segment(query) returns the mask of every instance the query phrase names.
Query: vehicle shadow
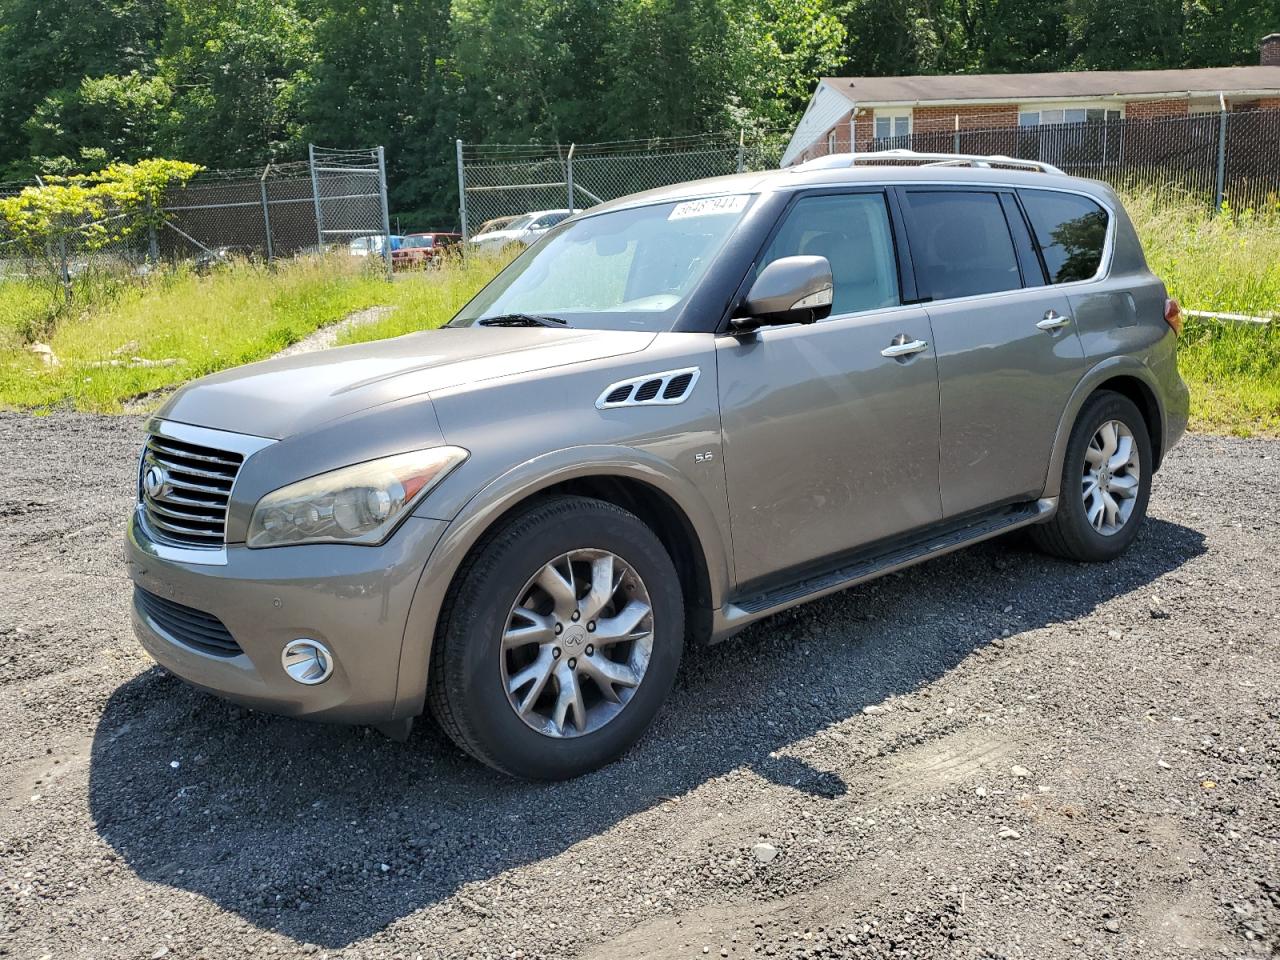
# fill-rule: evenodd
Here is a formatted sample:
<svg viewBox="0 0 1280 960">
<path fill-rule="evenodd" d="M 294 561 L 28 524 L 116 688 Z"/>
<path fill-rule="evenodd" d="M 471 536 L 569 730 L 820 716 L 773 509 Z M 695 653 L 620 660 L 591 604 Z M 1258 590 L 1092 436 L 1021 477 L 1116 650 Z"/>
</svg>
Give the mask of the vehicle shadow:
<svg viewBox="0 0 1280 960">
<path fill-rule="evenodd" d="M 98 832 L 143 879 L 199 894 L 262 928 L 325 947 L 345 947 L 481 878 L 552 856 L 636 813 L 742 766 L 765 778 L 821 797 L 837 797 L 848 789 L 839 777 L 776 752 L 888 698 L 931 683 L 1007 628 L 1012 634 L 1080 617 L 1113 597 L 1141 589 L 1205 550 L 1201 533 L 1151 518 L 1133 551 L 1104 569 L 1042 558 L 1015 537 L 985 544 L 771 618 L 725 644 L 688 653 L 677 689 L 652 732 L 623 760 L 571 783 L 531 784 L 508 780 L 463 757 L 427 722 L 403 745 L 368 730 L 332 727 L 253 714 L 193 690 L 157 667 L 129 681 L 110 697 L 94 737 L 90 774 L 90 807 Z"/>
</svg>

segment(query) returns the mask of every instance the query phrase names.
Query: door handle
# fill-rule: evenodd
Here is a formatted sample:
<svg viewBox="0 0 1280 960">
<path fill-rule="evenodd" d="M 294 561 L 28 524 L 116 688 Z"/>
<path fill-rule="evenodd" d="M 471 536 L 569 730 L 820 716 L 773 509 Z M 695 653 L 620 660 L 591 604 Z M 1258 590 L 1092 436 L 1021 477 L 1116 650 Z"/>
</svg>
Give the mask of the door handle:
<svg viewBox="0 0 1280 960">
<path fill-rule="evenodd" d="M 921 352 L 928 348 L 928 342 L 923 340 L 907 340 L 905 335 L 899 335 L 890 346 L 881 350 L 881 355 L 887 358 L 902 359 Z"/>
<path fill-rule="evenodd" d="M 1043 319 L 1036 324 L 1037 328 L 1043 331 L 1053 331 L 1064 327 L 1071 323 L 1071 317 L 1058 314 L 1055 310 L 1051 308 L 1045 314 Z"/>
</svg>

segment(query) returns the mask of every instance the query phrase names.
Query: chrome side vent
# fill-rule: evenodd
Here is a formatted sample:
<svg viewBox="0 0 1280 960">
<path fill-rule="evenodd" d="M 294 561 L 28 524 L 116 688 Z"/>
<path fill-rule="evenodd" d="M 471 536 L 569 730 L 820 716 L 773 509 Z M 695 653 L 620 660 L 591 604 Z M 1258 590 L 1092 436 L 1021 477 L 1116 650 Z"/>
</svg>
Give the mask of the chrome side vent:
<svg viewBox="0 0 1280 960">
<path fill-rule="evenodd" d="M 626 406 L 659 405 L 672 405 L 684 402 L 691 394 L 700 374 L 700 368 L 694 367 L 649 374 L 610 384 L 600 395 L 596 402 L 596 407 L 601 410 Z"/>
</svg>

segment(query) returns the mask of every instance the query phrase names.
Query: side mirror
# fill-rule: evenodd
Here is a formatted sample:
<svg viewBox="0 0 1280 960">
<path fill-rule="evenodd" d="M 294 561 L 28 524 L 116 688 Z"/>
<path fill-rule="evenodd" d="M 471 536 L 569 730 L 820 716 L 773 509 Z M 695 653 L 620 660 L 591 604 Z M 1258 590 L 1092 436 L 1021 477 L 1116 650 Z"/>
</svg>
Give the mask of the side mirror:
<svg viewBox="0 0 1280 960">
<path fill-rule="evenodd" d="M 812 323 L 830 315 L 833 301 L 833 277 L 828 259 L 820 256 L 790 256 L 773 261 L 762 270 L 752 285 L 739 311 L 741 315 L 731 321 L 732 331 L 742 333 L 749 332 L 762 326 L 796 323 Z"/>
</svg>

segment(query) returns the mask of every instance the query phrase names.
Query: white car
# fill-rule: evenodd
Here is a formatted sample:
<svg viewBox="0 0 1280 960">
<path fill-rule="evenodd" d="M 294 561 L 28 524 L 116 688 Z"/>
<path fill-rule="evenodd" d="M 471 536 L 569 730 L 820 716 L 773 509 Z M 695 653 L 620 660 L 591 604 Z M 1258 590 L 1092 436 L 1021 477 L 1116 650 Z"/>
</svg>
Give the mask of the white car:
<svg viewBox="0 0 1280 960">
<path fill-rule="evenodd" d="M 360 236 L 350 241 L 347 252 L 353 257 L 384 256 L 384 247 L 388 238 L 381 235 Z M 399 249 L 404 238 L 397 235 L 390 235 L 391 251 Z"/>
<path fill-rule="evenodd" d="M 530 245 L 548 230 L 574 214 L 581 213 L 580 209 L 569 210 L 560 209 L 531 212 L 517 218 L 501 229 L 483 232 L 472 237 L 468 242 L 474 248 L 495 250 L 507 245 L 517 243 L 524 245 Z"/>
</svg>

